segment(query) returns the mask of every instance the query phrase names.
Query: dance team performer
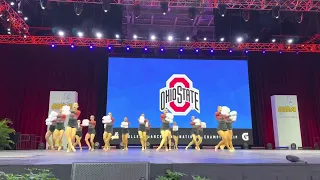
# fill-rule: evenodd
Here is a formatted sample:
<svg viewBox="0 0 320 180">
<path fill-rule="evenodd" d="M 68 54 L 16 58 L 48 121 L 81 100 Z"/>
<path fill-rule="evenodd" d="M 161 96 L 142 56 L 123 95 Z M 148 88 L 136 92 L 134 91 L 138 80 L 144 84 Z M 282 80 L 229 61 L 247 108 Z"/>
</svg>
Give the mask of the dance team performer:
<svg viewBox="0 0 320 180">
<path fill-rule="evenodd" d="M 179 130 L 177 123 L 175 122 L 173 123 L 172 132 L 174 143 L 174 149 L 178 149 L 178 139 L 179 141 L 178 136 L 178 128 Z"/>
<path fill-rule="evenodd" d="M 65 126 L 64 124 L 66 119 L 66 115 L 61 112 L 60 112 L 57 117 L 56 122 L 57 120 L 56 127 L 56 128 L 53 135 L 54 135 L 55 142 L 55 146 L 58 146 L 57 150 L 60 151 L 62 147 L 62 140 L 65 130 Z"/>
<path fill-rule="evenodd" d="M 140 140 L 140 142 L 142 147 L 142 151 L 144 151 L 146 148 L 146 141 L 147 137 L 146 132 L 146 123 L 148 122 L 146 118 L 145 120 L 145 115 L 143 114 L 142 113 L 138 120 L 139 124 L 138 133 Z"/>
<path fill-rule="evenodd" d="M 225 107 L 218 106 L 217 111 L 215 114 L 216 118 L 218 122 L 217 132 L 218 134 L 222 139 L 215 147 L 215 151 L 217 151 L 219 147 L 222 149 L 224 148 L 225 145 L 230 151 L 230 147 L 228 141 L 228 134 L 227 130 L 228 130 L 226 123 L 226 121 L 228 118 L 228 113 L 229 115 L 230 109 L 229 109 L 229 113 L 227 108 L 227 107 L 223 106 Z M 223 144 L 224 146 L 222 146 Z"/>
<path fill-rule="evenodd" d="M 80 149 L 81 152 L 82 150 L 81 140 L 82 138 L 82 132 L 83 126 L 81 124 L 81 120 L 77 120 L 77 129 L 75 139 L 75 143 L 73 145 L 74 147 L 78 145 Z"/>
<path fill-rule="evenodd" d="M 112 113 L 108 113 L 108 116 L 106 116 L 103 118 L 103 122 L 105 125 L 104 124 L 105 130 L 103 135 L 103 139 L 105 144 L 103 150 L 106 151 L 110 150 L 110 141 L 112 137 L 113 132 L 113 128 L 114 120 L 116 120 L 112 117 Z"/>
<path fill-rule="evenodd" d="M 68 153 L 71 149 L 74 153 L 76 150 L 73 145 L 74 140 L 76 135 L 77 129 L 77 120 L 81 113 L 82 112 L 78 110 L 79 106 L 78 103 L 74 103 L 72 106 L 72 110 L 71 108 L 68 124 L 66 130 L 66 135 L 68 142 L 68 147 L 67 151 Z"/>
<path fill-rule="evenodd" d="M 88 126 L 88 131 L 85 136 L 85 141 L 89 149 L 89 151 L 94 151 L 94 140 L 96 133 L 96 129 L 95 131 L 96 124 L 95 117 L 96 116 L 92 115 L 91 114 L 90 119 Z M 89 140 L 90 138 L 90 142 Z"/>
<path fill-rule="evenodd" d="M 150 138 L 151 124 L 149 121 L 150 120 L 147 120 L 146 125 L 146 139 L 145 143 L 147 144 L 148 139 Z"/>
<path fill-rule="evenodd" d="M 191 145 L 195 144 L 195 148 L 196 150 L 200 149 L 197 138 L 198 138 L 199 130 L 200 124 L 201 126 L 201 122 L 200 120 L 195 118 L 195 116 L 193 116 L 192 115 L 190 124 L 192 127 L 191 132 L 192 138 L 191 142 L 186 146 L 185 150 L 189 150 L 188 149 Z"/>
<path fill-rule="evenodd" d="M 159 151 L 165 143 L 167 141 L 170 148 L 171 150 L 171 138 L 170 136 L 170 141 L 168 141 L 169 137 L 169 134 L 171 137 L 170 125 L 173 121 L 174 116 L 170 113 L 168 113 L 167 109 L 165 109 L 163 114 L 160 115 L 162 123 L 161 132 L 162 139 L 160 144 L 158 148 L 155 150 Z M 167 147 L 166 150 L 167 151 L 168 151 Z"/>
<path fill-rule="evenodd" d="M 203 133 L 204 135 L 203 130 L 205 127 L 206 129 L 206 123 L 205 122 L 201 122 L 199 127 L 198 134 L 198 138 L 197 136 L 198 140 L 198 144 L 199 148 L 198 150 L 200 150 L 200 145 L 202 144 L 203 138 Z"/>
<path fill-rule="evenodd" d="M 227 133 L 226 133 L 228 144 L 230 148 L 230 151 L 234 151 L 235 150 L 233 146 L 232 139 L 233 141 L 233 128 L 232 124 L 236 121 L 237 116 L 237 112 L 235 111 L 231 111 L 229 114 L 229 115 L 226 121 L 227 129 Z"/>
<path fill-rule="evenodd" d="M 56 121 L 58 114 L 57 112 L 53 111 L 49 114 L 49 115 L 47 119 L 46 120 L 46 125 L 49 126 L 45 135 L 46 142 L 47 142 L 49 146 L 48 149 L 54 150 L 55 138 L 53 135 L 54 132 L 56 127 Z M 52 142 L 50 139 L 51 136 Z"/>
<path fill-rule="evenodd" d="M 122 136 L 123 150 L 128 150 L 128 138 L 129 132 L 128 128 L 130 123 L 129 124 L 128 119 L 126 116 L 121 124 L 122 132 Z"/>
</svg>

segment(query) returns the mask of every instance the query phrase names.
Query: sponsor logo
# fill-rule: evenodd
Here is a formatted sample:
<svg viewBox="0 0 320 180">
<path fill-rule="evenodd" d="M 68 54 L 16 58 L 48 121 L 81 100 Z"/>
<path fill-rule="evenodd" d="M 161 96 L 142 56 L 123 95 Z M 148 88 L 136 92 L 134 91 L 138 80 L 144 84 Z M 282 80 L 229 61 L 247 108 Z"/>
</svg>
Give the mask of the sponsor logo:
<svg viewBox="0 0 320 180">
<path fill-rule="evenodd" d="M 285 112 L 297 112 L 297 110 L 296 106 L 278 106 L 278 110 L 277 108 L 278 112 L 282 113 Z"/>
<path fill-rule="evenodd" d="M 242 137 L 243 141 L 249 141 L 249 137 L 248 132 L 246 132 L 242 134 Z"/>
<path fill-rule="evenodd" d="M 160 94 L 159 92 L 160 100 L 160 111 L 162 111 L 167 108 L 173 115 L 184 116 L 185 116 L 192 110 L 194 110 L 200 113 L 200 97 L 199 90 L 193 87 L 193 82 L 184 74 L 173 74 L 166 82 L 166 87 L 160 89 Z"/>
</svg>

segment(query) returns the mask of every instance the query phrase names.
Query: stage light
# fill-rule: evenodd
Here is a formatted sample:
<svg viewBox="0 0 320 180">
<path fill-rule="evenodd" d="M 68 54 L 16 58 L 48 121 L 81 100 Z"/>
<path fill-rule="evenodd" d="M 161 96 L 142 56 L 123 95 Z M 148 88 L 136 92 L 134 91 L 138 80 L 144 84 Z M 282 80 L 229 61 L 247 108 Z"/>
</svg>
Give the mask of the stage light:
<svg viewBox="0 0 320 180">
<path fill-rule="evenodd" d="M 102 33 L 98 32 L 96 34 L 97 39 L 98 38 L 102 38 Z"/>
<path fill-rule="evenodd" d="M 168 36 L 168 41 L 172 41 L 173 40 L 173 36 Z"/>
<path fill-rule="evenodd" d="M 41 9 L 45 10 L 47 6 L 49 0 L 40 0 L 40 3 Z"/>
<path fill-rule="evenodd" d="M 93 45 L 90 45 L 89 48 L 92 49 L 93 49 Z"/>
<path fill-rule="evenodd" d="M 249 51 L 247 50 L 245 50 L 246 55 Z"/>
<path fill-rule="evenodd" d="M 164 50 L 164 48 L 160 48 L 160 51 L 163 52 Z"/>
<path fill-rule="evenodd" d="M 84 3 L 74 3 L 74 11 L 77 16 L 80 16 L 83 11 Z"/>
<path fill-rule="evenodd" d="M 257 37 L 255 40 L 256 43 L 260 41 L 259 40 Z"/>
<path fill-rule="evenodd" d="M 282 54 L 283 53 L 280 49 L 279 53 Z"/>
<path fill-rule="evenodd" d="M 27 21 L 28 19 L 28 17 L 24 17 L 24 21 Z"/>
<path fill-rule="evenodd" d="M 299 54 L 299 51 L 297 51 L 296 54 Z"/>
<path fill-rule="evenodd" d="M 276 39 L 272 39 L 272 43 L 276 42 Z"/>
<path fill-rule="evenodd" d="M 7 30 L 8 32 L 12 30 L 10 29 L 9 27 Z"/>
<path fill-rule="evenodd" d="M 62 37 L 66 34 L 62 31 L 59 31 L 58 34 L 58 35 Z"/>
<path fill-rule="evenodd" d="M 151 40 L 155 40 L 156 38 L 153 34 L 151 37 Z"/>
<path fill-rule="evenodd" d="M 7 21 L 10 21 L 9 17 L 8 19 L 7 17 Z"/>
<path fill-rule="evenodd" d="M 13 6 L 16 4 L 14 2 L 10 2 L 10 5 Z"/>
<path fill-rule="evenodd" d="M 108 47 L 108 50 L 112 50 L 112 46 L 110 44 Z"/>
<path fill-rule="evenodd" d="M 280 14 L 279 9 L 280 11 L 280 7 L 278 6 L 274 6 L 272 9 L 272 16 L 277 19 L 279 18 Z"/>
<path fill-rule="evenodd" d="M 134 11 L 133 13 L 136 19 L 137 18 L 140 16 L 140 9 L 141 9 L 139 4 L 138 4 L 134 6 Z"/>
<path fill-rule="evenodd" d="M 190 7 L 188 10 L 188 15 L 190 19 L 190 20 L 194 20 L 196 17 L 196 8 L 194 7 Z"/>
<path fill-rule="evenodd" d="M 22 37 L 27 38 L 27 35 L 25 35 Z"/>
<path fill-rule="evenodd" d="M 241 43 L 243 40 L 243 38 L 241 37 L 239 37 L 236 39 L 237 43 Z"/>
<path fill-rule="evenodd" d="M 56 45 L 52 44 L 51 47 L 54 48 L 55 46 Z"/>
<path fill-rule="evenodd" d="M 69 47 L 74 48 L 75 47 L 74 44 L 70 44 L 72 45 Z"/>
<path fill-rule="evenodd" d="M 11 35 L 11 32 L 8 32 L 9 35 Z"/>
<path fill-rule="evenodd" d="M 181 49 L 178 51 L 183 52 L 183 48 L 179 48 Z"/>
<path fill-rule="evenodd" d="M 194 50 L 196 51 L 194 52 L 199 53 L 200 50 L 198 48 Z"/>
<path fill-rule="evenodd" d="M 148 51 L 148 48 L 146 47 L 145 46 L 144 51 Z"/>
<path fill-rule="evenodd" d="M 202 39 L 205 41 L 208 39 L 206 37 Z"/>
<path fill-rule="evenodd" d="M 168 6 L 168 2 L 160 2 L 160 7 L 163 15 L 164 15 L 168 12 L 169 8 Z"/>
<path fill-rule="evenodd" d="M 102 0 L 102 7 L 105 13 L 107 13 L 109 11 L 111 3 L 111 0 Z"/>
<path fill-rule="evenodd" d="M 189 41 L 190 39 L 190 37 L 186 37 L 186 41 Z"/>
<path fill-rule="evenodd" d="M 293 43 L 293 39 L 289 39 L 287 40 L 288 44 L 289 44 Z"/>
<path fill-rule="evenodd" d="M 133 35 L 133 39 L 137 39 L 138 38 L 137 35 Z"/>
<path fill-rule="evenodd" d="M 267 51 L 263 50 L 262 53 L 265 54 L 266 52 Z"/>
<path fill-rule="evenodd" d="M 129 51 L 130 49 L 129 45 L 128 47 L 127 45 L 126 50 Z"/>
<path fill-rule="evenodd" d="M 218 7 L 219 13 L 223 18 L 225 16 L 227 9 L 227 5 L 225 4 L 219 4 Z"/>
<path fill-rule="evenodd" d="M 117 34 L 115 35 L 116 39 L 119 39 L 121 37 L 119 36 L 121 35 Z"/>
<path fill-rule="evenodd" d="M 214 49 L 211 49 L 210 52 L 213 53 L 214 51 Z"/>
<path fill-rule="evenodd" d="M 222 43 L 225 39 L 224 38 L 220 38 L 220 40 Z"/>
<path fill-rule="evenodd" d="M 79 32 L 76 34 L 80 37 L 83 37 L 83 32 Z"/>
<path fill-rule="evenodd" d="M 234 51 L 231 49 L 229 49 L 229 53 L 232 53 Z"/>
</svg>

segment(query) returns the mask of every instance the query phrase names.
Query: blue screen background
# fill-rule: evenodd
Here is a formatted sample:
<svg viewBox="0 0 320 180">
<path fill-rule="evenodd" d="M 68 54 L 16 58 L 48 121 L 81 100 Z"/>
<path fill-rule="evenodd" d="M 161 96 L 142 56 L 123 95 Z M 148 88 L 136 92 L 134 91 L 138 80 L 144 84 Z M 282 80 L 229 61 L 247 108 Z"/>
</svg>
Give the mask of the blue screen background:
<svg viewBox="0 0 320 180">
<path fill-rule="evenodd" d="M 233 128 L 244 129 L 252 129 L 251 111 L 247 61 L 243 60 L 201 60 L 179 59 L 162 59 L 140 58 L 119 58 L 109 57 L 108 83 L 107 104 L 107 113 L 111 111 L 115 119 L 115 127 L 119 127 L 125 116 L 129 118 L 130 128 L 134 128 L 138 127 L 138 119 L 141 113 L 145 113 L 145 117 L 149 119 L 152 128 L 157 128 L 161 127 L 159 104 L 159 90 L 166 86 L 166 82 L 171 75 L 176 74 L 186 74 L 193 82 L 193 87 L 199 90 L 200 98 L 200 114 L 193 110 L 186 116 L 175 116 L 174 119 L 180 128 L 190 128 L 190 120 L 193 115 L 205 122 L 208 128 L 217 128 L 217 122 L 214 115 L 218 105 L 224 105 L 238 112 L 237 121 L 233 124 Z"/>
</svg>

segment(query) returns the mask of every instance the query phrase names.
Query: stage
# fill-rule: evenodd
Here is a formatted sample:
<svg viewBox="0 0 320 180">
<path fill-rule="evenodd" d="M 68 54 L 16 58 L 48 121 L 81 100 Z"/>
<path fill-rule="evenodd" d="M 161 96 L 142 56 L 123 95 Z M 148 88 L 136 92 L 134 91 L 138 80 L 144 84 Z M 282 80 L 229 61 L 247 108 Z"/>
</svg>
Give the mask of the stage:
<svg viewBox="0 0 320 180">
<path fill-rule="evenodd" d="M 191 175 L 199 175 L 207 177 L 212 180 L 216 179 L 227 180 L 232 178 L 232 180 L 243 179 L 276 180 L 284 179 L 311 180 L 320 179 L 320 151 L 312 150 L 237 150 L 234 152 L 222 151 L 220 150 L 216 152 L 212 149 L 206 149 L 198 151 L 193 149 L 186 150 L 182 149 L 166 152 L 162 150 L 158 152 L 152 149 L 143 152 L 139 149 L 130 149 L 126 151 L 114 149 L 107 152 L 100 150 L 96 150 L 92 153 L 85 150 L 72 153 L 42 150 L 18 151 L 1 151 L 0 156 L 0 171 L 8 173 L 20 173 L 24 169 L 29 167 L 44 168 L 50 168 L 59 180 L 69 179 L 71 173 L 72 163 L 121 163 L 146 162 L 150 163 L 149 178 L 154 179 L 159 175 L 163 175 L 165 170 L 169 169 Z M 286 155 L 293 155 L 298 156 L 301 160 L 309 162 L 308 164 L 300 163 L 292 163 L 286 160 Z"/>
</svg>

